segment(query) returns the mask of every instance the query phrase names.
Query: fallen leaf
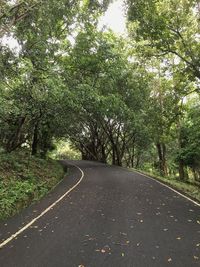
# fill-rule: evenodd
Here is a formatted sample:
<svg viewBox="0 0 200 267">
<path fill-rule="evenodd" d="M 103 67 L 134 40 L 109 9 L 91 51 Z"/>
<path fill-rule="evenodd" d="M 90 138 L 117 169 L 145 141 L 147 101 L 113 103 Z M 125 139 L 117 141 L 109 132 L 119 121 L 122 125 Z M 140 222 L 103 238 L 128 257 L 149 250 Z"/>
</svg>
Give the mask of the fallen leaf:
<svg viewBox="0 0 200 267">
<path fill-rule="evenodd" d="M 127 234 L 126 233 L 120 232 L 121 235 L 127 236 Z"/>
</svg>

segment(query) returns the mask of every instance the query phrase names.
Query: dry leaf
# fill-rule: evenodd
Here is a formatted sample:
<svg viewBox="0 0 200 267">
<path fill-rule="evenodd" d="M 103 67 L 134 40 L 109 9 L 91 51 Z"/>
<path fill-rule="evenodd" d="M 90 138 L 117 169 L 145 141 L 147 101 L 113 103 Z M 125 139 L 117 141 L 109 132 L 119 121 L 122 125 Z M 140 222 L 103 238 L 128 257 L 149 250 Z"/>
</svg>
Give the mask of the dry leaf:
<svg viewBox="0 0 200 267">
<path fill-rule="evenodd" d="M 127 236 L 127 233 L 120 232 L 121 235 Z"/>
</svg>

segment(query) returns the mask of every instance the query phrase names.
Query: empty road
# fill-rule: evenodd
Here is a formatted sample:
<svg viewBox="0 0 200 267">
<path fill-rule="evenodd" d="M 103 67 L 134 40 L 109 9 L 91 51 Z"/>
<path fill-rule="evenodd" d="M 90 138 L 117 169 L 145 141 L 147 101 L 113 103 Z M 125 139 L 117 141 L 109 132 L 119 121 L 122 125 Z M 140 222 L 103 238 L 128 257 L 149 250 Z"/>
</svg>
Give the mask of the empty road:
<svg viewBox="0 0 200 267">
<path fill-rule="evenodd" d="M 2 247 L 0 251 L 0 267 L 6 267 L 163 267 L 167 266 L 180 267 L 187 267 L 200 266 L 200 206 L 187 199 L 152 179 L 131 171 L 121 168 L 93 162 L 81 161 L 69 161 L 68 163 L 77 165 L 78 167 L 72 166 L 66 178 L 45 198 L 40 202 L 26 209 L 20 214 L 0 224 L 0 242 Z M 14 239 L 10 236 L 18 232 Z M 46 213 L 42 214 L 45 209 Z"/>
</svg>

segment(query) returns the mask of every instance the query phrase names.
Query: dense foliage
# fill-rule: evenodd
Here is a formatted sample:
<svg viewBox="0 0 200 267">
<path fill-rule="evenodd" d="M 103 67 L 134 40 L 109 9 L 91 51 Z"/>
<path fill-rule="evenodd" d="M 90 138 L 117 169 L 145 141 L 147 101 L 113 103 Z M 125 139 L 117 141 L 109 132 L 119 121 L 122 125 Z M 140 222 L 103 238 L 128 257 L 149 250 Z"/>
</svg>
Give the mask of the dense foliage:
<svg viewBox="0 0 200 267">
<path fill-rule="evenodd" d="M 1 152 L 0 156 L 0 213 L 0 220 L 4 219 L 15 214 L 28 205 L 41 199 L 45 194 L 59 183 L 63 177 L 64 174 L 63 169 L 60 164 L 53 160 L 44 160 L 37 157 L 32 157 L 23 151 L 6 154 Z"/>
<path fill-rule="evenodd" d="M 199 1 L 161 0 L 125 0 L 129 37 L 120 37 L 109 31 L 98 29 L 98 20 L 111 1 L 71 1 L 67 0 L 53 1 L 2 1 L 0 15 L 0 36 L 2 41 L 0 45 L 1 54 L 0 59 L 0 148 L 9 153 L 25 146 L 32 155 L 46 157 L 48 151 L 53 149 L 55 140 L 66 139 L 70 141 L 75 149 L 80 151 L 83 159 L 107 162 L 118 165 L 155 170 L 164 176 L 178 175 L 181 180 L 194 179 L 197 183 L 200 179 L 200 120 L 199 87 L 200 70 L 199 59 L 200 54 L 199 35 Z M 18 43 L 18 49 L 14 51 L 4 42 L 7 37 L 14 38 Z"/>
</svg>

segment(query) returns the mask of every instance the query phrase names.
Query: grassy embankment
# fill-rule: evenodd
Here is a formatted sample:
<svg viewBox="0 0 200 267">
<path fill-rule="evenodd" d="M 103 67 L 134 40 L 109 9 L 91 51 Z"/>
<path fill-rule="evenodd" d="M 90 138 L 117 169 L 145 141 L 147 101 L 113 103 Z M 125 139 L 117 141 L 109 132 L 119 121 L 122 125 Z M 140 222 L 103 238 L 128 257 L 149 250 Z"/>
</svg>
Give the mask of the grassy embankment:
<svg viewBox="0 0 200 267">
<path fill-rule="evenodd" d="M 147 172 L 143 170 L 135 170 L 137 171 L 144 174 L 149 176 L 167 185 L 168 185 L 174 189 L 195 200 L 199 203 L 200 203 L 200 183 L 199 186 L 196 182 L 196 184 L 191 181 L 181 181 L 177 179 L 179 178 L 173 177 L 162 177 L 157 174 L 149 172 Z"/>
<path fill-rule="evenodd" d="M 22 209 L 31 204 L 39 200 L 46 194 L 62 179 L 64 174 L 63 169 L 60 164 L 55 161 L 51 159 L 44 160 L 34 157 L 32 157 L 25 153 L 19 152 L 21 153 L 12 153 L 10 154 L 0 153 L 0 220 L 5 219 L 17 213 Z"/>
</svg>

